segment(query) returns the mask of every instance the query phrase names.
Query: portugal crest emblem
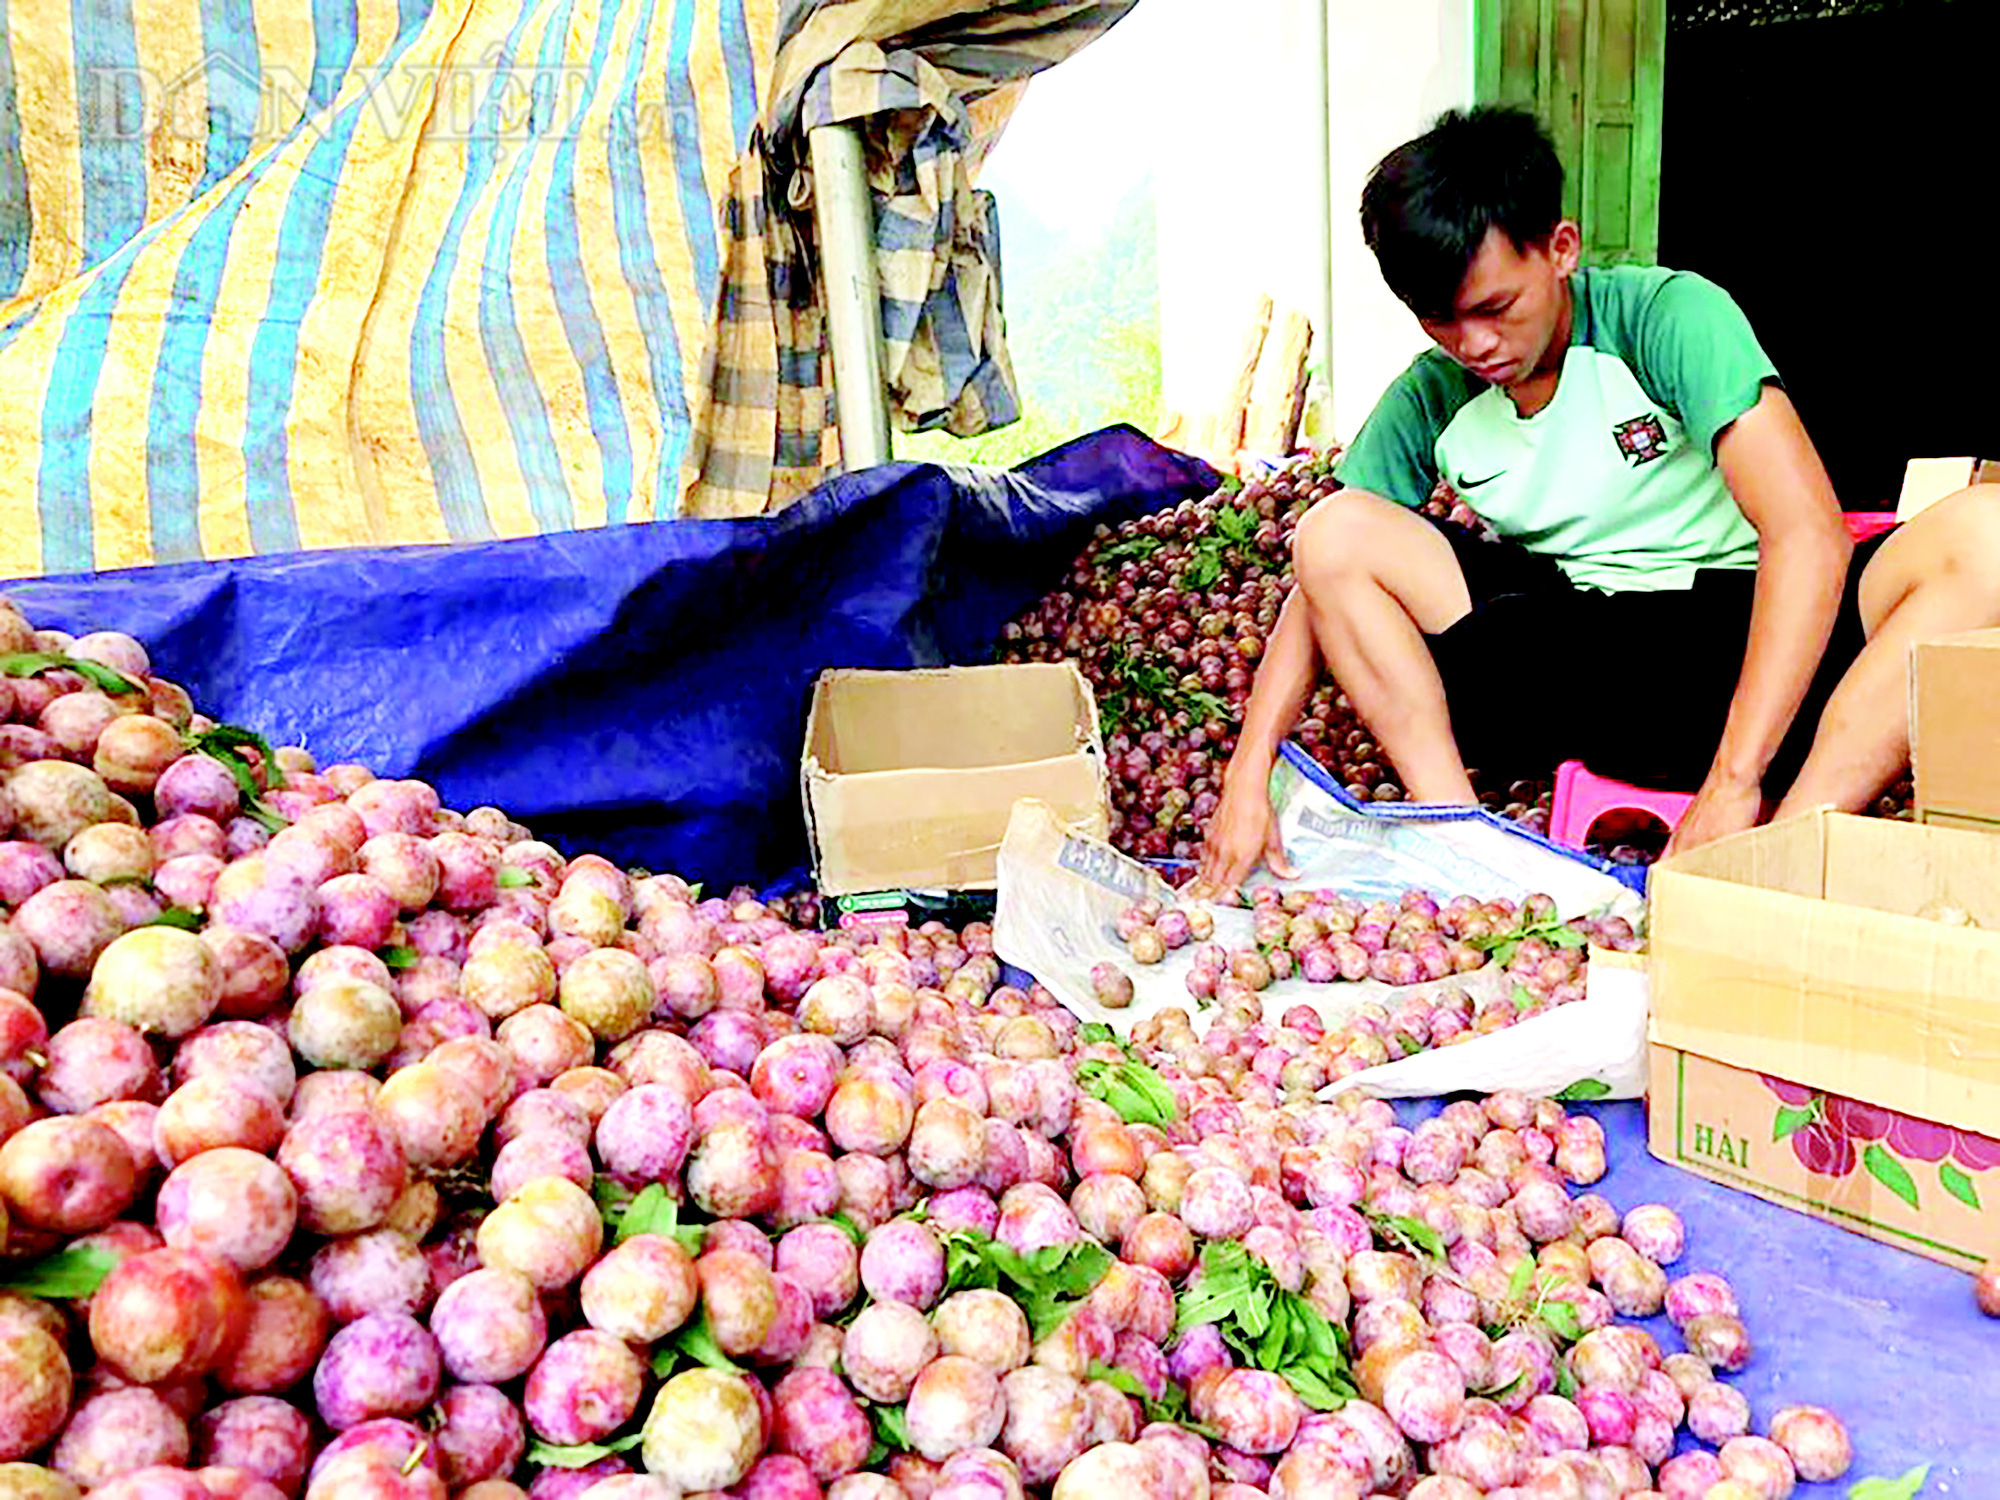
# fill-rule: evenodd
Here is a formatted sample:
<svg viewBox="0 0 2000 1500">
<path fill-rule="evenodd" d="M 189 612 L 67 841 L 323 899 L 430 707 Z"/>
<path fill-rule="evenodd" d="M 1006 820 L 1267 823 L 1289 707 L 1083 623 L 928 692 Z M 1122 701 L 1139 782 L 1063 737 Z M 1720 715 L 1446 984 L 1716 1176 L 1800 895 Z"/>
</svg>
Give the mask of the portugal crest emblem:
<svg viewBox="0 0 2000 1500">
<path fill-rule="evenodd" d="M 1668 450 L 1668 439 L 1662 423 L 1656 415 L 1648 414 L 1619 424 L 1613 428 L 1613 436 L 1620 452 L 1631 466 L 1636 467 L 1665 455 Z"/>
</svg>

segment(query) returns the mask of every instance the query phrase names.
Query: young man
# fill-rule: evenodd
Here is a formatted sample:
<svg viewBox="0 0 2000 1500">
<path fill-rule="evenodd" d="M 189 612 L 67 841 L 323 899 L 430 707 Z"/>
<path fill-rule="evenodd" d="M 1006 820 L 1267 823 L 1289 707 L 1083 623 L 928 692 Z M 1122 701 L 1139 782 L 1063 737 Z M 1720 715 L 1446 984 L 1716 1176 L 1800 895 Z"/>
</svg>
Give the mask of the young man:
<svg viewBox="0 0 2000 1500">
<path fill-rule="evenodd" d="M 1907 763 L 1906 653 L 1919 637 L 2000 623 L 2000 486 L 1975 486 L 1856 548 L 1812 443 L 1739 308 L 1712 282 L 1655 267 L 1579 269 L 1579 227 L 1561 217 L 1562 167 L 1541 127 L 1518 110 L 1454 112 L 1379 163 L 1362 194 L 1363 231 L 1388 283 L 1435 343 L 1387 391 L 1338 465 L 1345 489 L 1317 503 L 1295 532 L 1295 587 L 1267 646 L 1204 850 L 1202 877 L 1228 888 L 1262 861 L 1288 874 L 1266 791 L 1273 759 L 1325 662 L 1397 770 L 1412 802 L 1473 803 L 1466 767 L 1549 770 L 1567 757 L 1633 782 L 1699 790 L 1671 846 L 1682 849 L 1755 825 L 1772 798 L 1781 817 L 1821 804 L 1859 810 Z M 1418 513 L 1440 477 L 1504 539 L 1496 544 Z"/>
</svg>

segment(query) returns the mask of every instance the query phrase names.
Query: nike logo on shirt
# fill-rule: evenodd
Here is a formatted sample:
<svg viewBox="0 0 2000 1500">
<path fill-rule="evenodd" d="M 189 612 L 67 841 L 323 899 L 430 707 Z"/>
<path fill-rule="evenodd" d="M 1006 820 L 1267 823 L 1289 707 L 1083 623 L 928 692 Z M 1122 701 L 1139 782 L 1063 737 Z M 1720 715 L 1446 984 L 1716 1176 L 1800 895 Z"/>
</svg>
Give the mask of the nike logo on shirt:
<svg viewBox="0 0 2000 1500">
<path fill-rule="evenodd" d="M 1506 471 L 1499 471 L 1480 479 L 1471 479 L 1461 478 L 1456 485 L 1461 490 L 1476 488 L 1489 483 L 1503 476 Z"/>
</svg>

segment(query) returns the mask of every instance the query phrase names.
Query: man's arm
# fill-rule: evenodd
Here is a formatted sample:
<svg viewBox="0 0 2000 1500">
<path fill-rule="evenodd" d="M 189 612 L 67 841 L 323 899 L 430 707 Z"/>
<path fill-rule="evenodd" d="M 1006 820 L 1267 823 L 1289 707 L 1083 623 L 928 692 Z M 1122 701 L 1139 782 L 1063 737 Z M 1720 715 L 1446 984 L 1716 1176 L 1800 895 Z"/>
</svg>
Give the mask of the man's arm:
<svg viewBox="0 0 2000 1500">
<path fill-rule="evenodd" d="M 1787 395 L 1776 385 L 1765 385 L 1757 404 L 1726 429 L 1717 442 L 1716 461 L 1736 502 L 1761 539 L 1747 652 L 1710 774 L 1669 845 L 1670 854 L 1755 825 L 1761 811 L 1763 774 L 1787 733 L 1821 659 L 1838 610 L 1853 544 L 1829 478 Z"/>
<path fill-rule="evenodd" d="M 1282 742 L 1298 719 L 1318 675 L 1319 659 L 1305 603 L 1296 587 L 1287 596 L 1256 673 L 1235 750 L 1226 769 L 1222 795 L 1205 837 L 1199 876 L 1215 888 L 1225 890 L 1239 885 L 1262 858 L 1282 877 L 1290 876 L 1273 822 L 1267 784 Z"/>
</svg>

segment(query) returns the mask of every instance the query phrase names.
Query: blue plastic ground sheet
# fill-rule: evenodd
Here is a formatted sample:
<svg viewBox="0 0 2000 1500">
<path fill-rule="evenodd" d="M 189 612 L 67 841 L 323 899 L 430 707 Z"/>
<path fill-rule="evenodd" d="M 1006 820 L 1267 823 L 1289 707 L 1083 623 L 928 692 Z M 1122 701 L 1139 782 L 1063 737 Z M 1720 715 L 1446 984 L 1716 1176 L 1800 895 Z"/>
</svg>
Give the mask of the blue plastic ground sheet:
<svg viewBox="0 0 2000 1500">
<path fill-rule="evenodd" d="M 1842 1481 L 1798 1486 L 1799 1500 L 1834 1500 L 1864 1476 L 1895 1477 L 1926 1463 L 1932 1466 L 1922 1500 L 2000 1500 L 2000 1322 L 1978 1314 L 1967 1274 L 1692 1175 L 1653 1157 L 1646 1149 L 1644 1105 L 1610 1102 L 1570 1107 L 1594 1115 L 1605 1128 L 1609 1174 L 1594 1188 L 1622 1211 L 1646 1202 L 1664 1203 L 1679 1212 L 1687 1228 L 1687 1252 L 1668 1272 L 1719 1271 L 1734 1285 L 1756 1351 L 1751 1365 L 1727 1379 L 1749 1398 L 1757 1432 L 1786 1404 L 1827 1406 L 1847 1423 L 1855 1444 L 1855 1466 Z M 1684 1347 L 1663 1315 L 1645 1324 L 1668 1353 Z M 1400 1107 L 1407 1123 L 1433 1114 L 1446 1101 L 1415 1101 Z M 1682 1448 L 1701 1446 L 1684 1432 Z"/>
</svg>

